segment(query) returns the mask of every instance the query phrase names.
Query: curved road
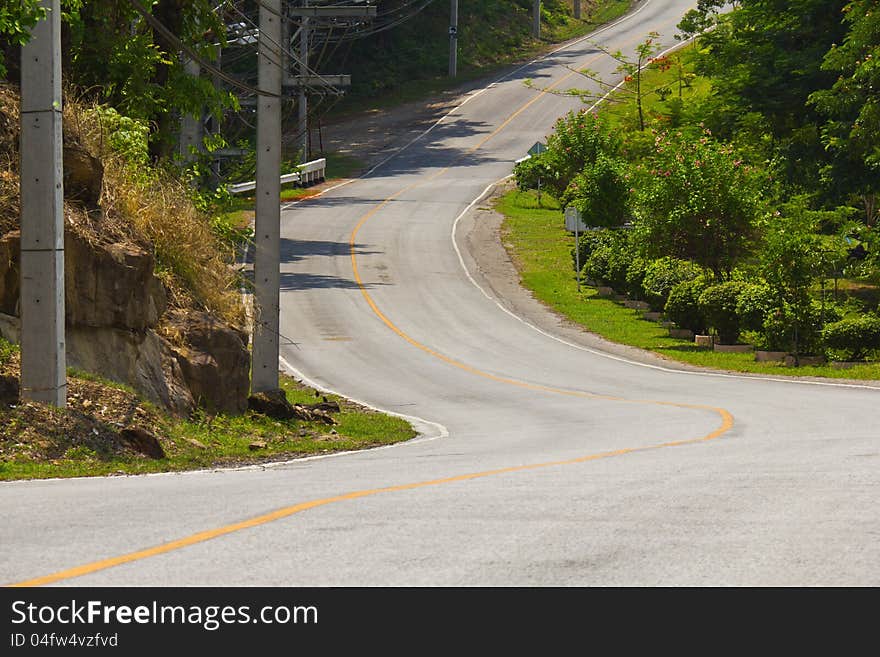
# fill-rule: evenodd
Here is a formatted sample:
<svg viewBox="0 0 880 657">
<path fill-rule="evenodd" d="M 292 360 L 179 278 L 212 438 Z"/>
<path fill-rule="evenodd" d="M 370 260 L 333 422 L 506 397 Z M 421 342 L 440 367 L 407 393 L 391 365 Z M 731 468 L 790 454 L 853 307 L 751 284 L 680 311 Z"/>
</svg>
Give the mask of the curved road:
<svg viewBox="0 0 880 657">
<path fill-rule="evenodd" d="M 494 293 L 467 251 L 467 236 L 480 222 L 479 200 L 488 186 L 510 173 L 512 162 L 549 132 L 557 116 L 582 106 L 571 98 L 528 90 L 521 80 L 561 90 L 584 82 L 566 67 L 590 67 L 613 79 L 613 63 L 582 39 L 473 94 L 429 131 L 365 177 L 283 213 L 282 318 L 284 365 L 317 384 L 378 407 L 416 418 L 421 438 L 392 448 L 246 470 L 179 475 L 3 484 L 0 578 L 7 582 L 110 585 L 867 585 L 880 584 L 880 440 L 871 420 L 880 391 L 869 387 L 802 383 L 683 371 L 594 349 L 586 337 L 555 335 L 524 322 Z M 678 19 L 693 3 L 682 0 L 645 0 L 634 13 L 594 36 L 609 48 L 630 51 L 652 29 L 670 46 Z"/>
</svg>

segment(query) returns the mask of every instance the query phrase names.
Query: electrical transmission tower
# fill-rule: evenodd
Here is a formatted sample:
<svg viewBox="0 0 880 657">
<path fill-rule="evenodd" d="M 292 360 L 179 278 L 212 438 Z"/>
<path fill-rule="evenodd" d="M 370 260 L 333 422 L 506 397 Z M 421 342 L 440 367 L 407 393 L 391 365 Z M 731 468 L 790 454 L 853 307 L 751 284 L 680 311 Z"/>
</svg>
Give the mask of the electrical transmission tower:
<svg viewBox="0 0 880 657">
<path fill-rule="evenodd" d="M 353 21 L 362 21 L 376 16 L 376 7 L 368 4 L 343 6 L 338 4 L 322 4 L 313 0 L 301 0 L 299 5 L 289 6 L 286 13 L 291 19 L 289 25 L 298 25 L 297 30 L 284 40 L 290 47 L 288 52 L 297 52 L 296 62 L 289 61 L 283 86 L 295 88 L 298 92 L 299 123 L 298 132 L 302 141 L 301 153 L 302 163 L 309 160 L 308 98 L 310 93 L 323 92 L 339 93 L 338 88 L 350 86 L 351 80 L 350 75 L 338 74 L 318 74 L 312 71 L 309 66 L 310 54 L 322 31 L 342 26 Z"/>
</svg>

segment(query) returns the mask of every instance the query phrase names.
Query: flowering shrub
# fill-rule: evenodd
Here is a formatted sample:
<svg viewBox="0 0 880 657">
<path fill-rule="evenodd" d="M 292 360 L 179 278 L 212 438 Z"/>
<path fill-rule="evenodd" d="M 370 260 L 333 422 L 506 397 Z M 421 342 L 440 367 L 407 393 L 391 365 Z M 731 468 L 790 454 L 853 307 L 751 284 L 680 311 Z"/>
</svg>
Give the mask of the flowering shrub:
<svg viewBox="0 0 880 657">
<path fill-rule="evenodd" d="M 712 271 L 719 280 L 727 277 L 738 259 L 746 253 L 755 231 L 755 225 L 762 208 L 761 193 L 763 182 L 758 172 L 744 164 L 731 147 L 716 143 L 707 130 L 699 140 L 689 140 L 680 134 L 656 133 L 653 153 L 649 161 L 638 169 L 640 181 L 636 203 L 637 227 L 643 243 L 652 256 L 670 256 L 693 261 Z"/>
</svg>

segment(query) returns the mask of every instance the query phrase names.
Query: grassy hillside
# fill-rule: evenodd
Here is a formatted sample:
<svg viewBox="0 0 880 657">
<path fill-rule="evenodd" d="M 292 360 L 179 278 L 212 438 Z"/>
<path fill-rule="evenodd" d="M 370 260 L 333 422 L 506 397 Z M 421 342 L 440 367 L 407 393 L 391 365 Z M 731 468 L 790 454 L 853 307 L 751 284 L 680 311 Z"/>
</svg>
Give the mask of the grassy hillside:
<svg viewBox="0 0 880 657">
<path fill-rule="evenodd" d="M 375 100 L 385 95 L 414 94 L 431 90 L 445 82 L 448 70 L 450 1 L 435 0 L 415 15 L 402 8 L 413 4 L 405 0 L 380 0 L 376 28 L 383 25 L 382 16 L 408 18 L 391 29 L 383 30 L 362 38 L 349 39 L 331 47 L 320 62 L 321 71 L 352 73 L 352 87 L 343 105 L 368 98 Z M 543 0 L 541 40 L 531 37 L 533 0 L 481 0 L 477 2 L 459 2 L 458 67 L 459 79 L 469 79 L 538 52 L 546 45 L 587 33 L 600 24 L 623 14 L 633 4 L 632 0 L 582 0 L 582 20 L 573 19 L 573 0 Z"/>
</svg>

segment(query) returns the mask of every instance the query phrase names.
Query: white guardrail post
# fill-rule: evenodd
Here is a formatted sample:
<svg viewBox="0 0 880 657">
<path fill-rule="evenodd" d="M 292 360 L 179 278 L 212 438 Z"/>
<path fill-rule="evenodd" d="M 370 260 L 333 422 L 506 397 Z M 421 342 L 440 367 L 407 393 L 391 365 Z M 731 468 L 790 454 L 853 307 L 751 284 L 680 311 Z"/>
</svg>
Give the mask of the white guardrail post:
<svg viewBox="0 0 880 657">
<path fill-rule="evenodd" d="M 298 171 L 293 173 L 284 175 L 280 177 L 280 184 L 298 183 L 304 185 L 319 181 L 324 180 L 326 168 L 326 158 L 320 158 L 320 159 L 308 162 L 298 167 Z M 232 195 L 255 190 L 256 186 L 256 181 L 252 181 L 242 183 L 227 185 L 227 189 Z"/>
</svg>

